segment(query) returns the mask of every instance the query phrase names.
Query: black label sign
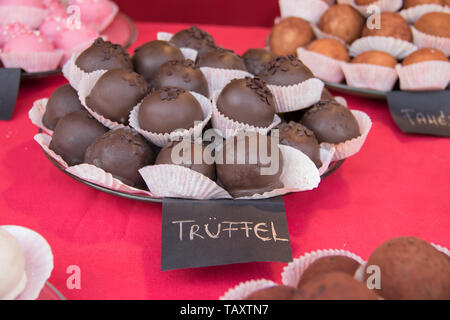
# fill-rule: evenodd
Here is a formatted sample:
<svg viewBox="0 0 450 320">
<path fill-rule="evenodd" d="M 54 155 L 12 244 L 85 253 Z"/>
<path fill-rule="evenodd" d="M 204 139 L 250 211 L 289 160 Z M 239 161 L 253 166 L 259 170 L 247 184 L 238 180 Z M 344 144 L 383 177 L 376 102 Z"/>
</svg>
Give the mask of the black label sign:
<svg viewBox="0 0 450 320">
<path fill-rule="evenodd" d="M 261 261 L 292 262 L 292 255 L 283 199 L 279 197 L 274 199 L 258 200 L 217 200 L 199 201 L 176 199 L 166 199 L 163 201 L 161 271 L 169 270 Z"/>
<path fill-rule="evenodd" d="M 0 68 L 0 120 L 10 120 L 13 114 L 16 102 L 20 84 L 21 69 L 5 68 Z"/>
<path fill-rule="evenodd" d="M 397 125 L 403 132 L 410 133 L 416 133 L 450 137 L 450 89 L 444 91 L 422 92 L 415 92 L 395 91 L 388 93 L 388 103 L 393 118 Z"/>
</svg>

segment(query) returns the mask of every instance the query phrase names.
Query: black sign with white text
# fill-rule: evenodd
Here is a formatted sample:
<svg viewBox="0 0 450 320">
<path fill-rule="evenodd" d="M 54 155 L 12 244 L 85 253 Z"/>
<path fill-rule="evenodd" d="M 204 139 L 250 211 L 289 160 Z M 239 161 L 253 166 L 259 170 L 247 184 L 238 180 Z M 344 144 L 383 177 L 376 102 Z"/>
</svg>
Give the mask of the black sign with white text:
<svg viewBox="0 0 450 320">
<path fill-rule="evenodd" d="M 20 83 L 21 73 L 21 69 L 4 68 L 0 68 L 0 120 L 10 120 L 12 116 L 15 106 L 19 89 Z"/>
</svg>

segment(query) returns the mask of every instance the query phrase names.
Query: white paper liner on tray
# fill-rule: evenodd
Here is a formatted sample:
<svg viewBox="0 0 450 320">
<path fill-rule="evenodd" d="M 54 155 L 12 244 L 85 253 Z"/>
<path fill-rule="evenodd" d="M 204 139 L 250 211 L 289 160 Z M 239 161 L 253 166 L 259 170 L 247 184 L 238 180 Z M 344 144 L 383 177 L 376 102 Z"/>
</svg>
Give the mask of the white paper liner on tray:
<svg viewBox="0 0 450 320">
<path fill-rule="evenodd" d="M 23 251 L 25 258 L 25 272 L 27 277 L 27 281 L 24 289 L 15 300 L 33 300 L 37 299 L 41 291 L 52 272 L 54 266 L 53 263 L 53 255 L 50 247 L 47 241 L 40 235 L 34 231 L 21 226 L 5 225 L 0 227 L 14 237 Z"/>
<path fill-rule="evenodd" d="M 241 79 L 247 77 L 252 77 L 254 76 L 246 71 L 216 68 L 206 67 L 201 67 L 200 69 L 203 73 L 208 83 L 209 93 L 213 93 L 216 91 L 221 91 L 231 80 L 236 79 Z"/>
<path fill-rule="evenodd" d="M 64 77 L 68 80 L 70 84 L 74 89 L 78 91 L 79 86 L 79 82 L 80 84 L 82 78 L 87 75 L 87 73 L 80 69 L 75 63 L 81 53 L 82 52 L 75 52 L 68 61 L 63 64 L 62 70 Z"/>
<path fill-rule="evenodd" d="M 273 287 L 279 285 L 271 280 L 263 279 L 259 279 L 257 280 L 252 280 L 241 283 L 230 289 L 226 293 L 218 299 L 223 300 L 243 300 L 247 298 L 251 294 L 257 291 L 264 289 Z"/>
<path fill-rule="evenodd" d="M 382 66 L 363 63 L 342 63 L 341 66 L 348 86 L 358 88 L 362 88 L 383 91 L 391 91 L 397 81 L 398 77 L 396 69 L 388 67 Z"/>
<path fill-rule="evenodd" d="M 132 110 L 129 117 L 129 125 L 142 135 L 148 140 L 160 147 L 164 147 L 166 145 L 171 141 L 179 140 L 180 137 L 191 137 L 198 138 L 202 133 L 202 131 L 207 124 L 211 118 L 212 114 L 212 106 L 210 100 L 202 95 L 195 92 L 190 91 L 191 94 L 196 98 L 200 105 L 202 109 L 203 113 L 203 120 L 195 124 L 192 128 L 188 129 L 177 130 L 173 132 L 169 133 L 162 134 L 154 133 L 147 131 L 141 128 L 139 123 L 138 116 L 140 107 L 142 102 L 135 106 Z"/>
<path fill-rule="evenodd" d="M 322 163 L 322 167 L 318 168 L 319 174 L 321 177 L 327 171 L 329 166 L 333 160 L 335 152 L 336 152 L 335 148 L 330 145 L 321 145 L 320 148 L 320 159 Z"/>
<path fill-rule="evenodd" d="M 321 16 L 329 9 L 329 5 L 321 0 L 279 0 L 279 5 L 282 18 L 289 17 L 297 17 L 302 18 L 312 23 L 317 24 L 320 20 Z"/>
<path fill-rule="evenodd" d="M 348 4 L 352 6 L 360 12 L 363 16 L 368 17 L 375 13 L 376 12 L 370 11 L 369 13 L 367 9 L 371 6 L 375 6 L 379 8 L 380 12 L 395 12 L 402 8 L 403 2 L 403 0 L 379 0 L 372 3 L 368 5 L 357 5 L 354 0 L 338 0 L 339 5 L 340 4 Z"/>
<path fill-rule="evenodd" d="M 413 34 L 414 44 L 419 48 L 433 48 L 438 49 L 445 53 L 448 57 L 450 54 L 450 38 L 429 35 L 418 30 L 413 26 L 411 28 Z"/>
<path fill-rule="evenodd" d="M 397 65 L 396 69 L 399 76 L 401 90 L 445 90 L 450 81 L 450 62 L 446 61 L 426 61 L 406 66 Z"/>
<path fill-rule="evenodd" d="M 40 99 L 35 101 L 33 104 L 32 108 L 30 109 L 28 114 L 30 119 L 32 123 L 40 128 L 50 135 L 52 135 L 54 131 L 49 129 L 43 124 L 42 120 L 45 113 L 48 100 L 47 98 L 43 98 L 45 99 Z"/>
<path fill-rule="evenodd" d="M 368 36 L 355 40 L 349 48 L 349 52 L 351 56 L 356 56 L 364 52 L 375 50 L 385 52 L 400 60 L 417 50 L 417 46 L 407 41 L 391 37 L 377 36 Z"/>
<path fill-rule="evenodd" d="M 0 6 L 0 20 L 2 24 L 8 24 L 10 23 L 19 22 L 30 27 L 34 29 L 38 28 L 45 18 L 48 12 L 44 9 L 29 6 L 11 5 Z"/>
<path fill-rule="evenodd" d="M 64 52 L 61 50 L 56 50 L 49 52 L 15 52 L 1 53 L 1 58 L 3 65 L 7 68 L 21 68 L 27 72 L 42 72 L 54 70 L 58 67 L 63 56 Z"/>
<path fill-rule="evenodd" d="M 198 54 L 198 51 L 194 49 L 190 48 L 180 48 L 185 58 L 185 59 L 189 59 L 195 62 Z M 172 33 L 162 32 L 158 32 L 157 35 L 157 40 L 170 41 L 173 36 L 173 34 Z"/>
<path fill-rule="evenodd" d="M 339 42 L 345 46 L 347 48 L 348 46 L 346 42 L 342 39 L 338 37 L 331 34 L 327 33 L 323 31 L 317 26 L 315 24 L 311 24 L 311 26 L 315 35 L 318 39 L 326 38 L 333 39 Z"/>
<path fill-rule="evenodd" d="M 443 6 L 436 4 L 422 4 L 424 5 L 419 5 L 405 9 L 401 10 L 399 13 L 409 24 L 413 24 L 422 16 L 427 13 L 432 12 L 441 12 L 450 13 L 450 7 L 448 6 Z"/>
<path fill-rule="evenodd" d="M 297 48 L 297 54 L 298 58 L 311 70 L 316 77 L 322 80 L 337 83 L 343 82 L 344 76 L 340 65 L 341 61 L 332 58 L 319 53 L 314 52 L 303 48 Z"/>
</svg>

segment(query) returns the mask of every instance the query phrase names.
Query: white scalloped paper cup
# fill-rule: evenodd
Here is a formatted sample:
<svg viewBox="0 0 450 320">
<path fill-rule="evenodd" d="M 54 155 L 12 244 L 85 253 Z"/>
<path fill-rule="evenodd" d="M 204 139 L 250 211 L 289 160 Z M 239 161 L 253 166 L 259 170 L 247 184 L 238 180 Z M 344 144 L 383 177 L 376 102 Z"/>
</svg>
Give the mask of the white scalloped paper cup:
<svg viewBox="0 0 450 320">
<path fill-rule="evenodd" d="M 48 135 L 44 133 L 39 133 L 34 136 L 34 140 L 40 145 L 49 156 L 57 162 L 65 169 L 69 167 L 67 163 L 65 162 L 61 156 L 57 154 L 52 150 L 51 150 L 49 146 L 51 141 L 51 136 Z"/>
<path fill-rule="evenodd" d="M 401 90 L 409 91 L 420 90 L 445 90 L 450 81 L 450 62 L 444 61 L 426 61 L 406 66 L 397 65 L 396 69 L 399 76 Z"/>
<path fill-rule="evenodd" d="M 437 4 L 424 4 L 405 9 L 400 11 L 399 13 L 409 24 L 413 24 L 422 16 L 427 13 L 432 12 L 441 12 L 450 13 L 450 7 L 446 6 L 442 6 Z"/>
<path fill-rule="evenodd" d="M 345 46 L 347 48 L 348 48 L 348 44 L 342 39 L 336 36 L 330 34 L 323 31 L 317 26 L 314 24 L 310 24 L 316 37 L 319 39 L 326 38 L 333 39 L 339 42 Z"/>
<path fill-rule="evenodd" d="M 37 299 L 46 282 L 49 278 L 54 267 L 53 260 L 53 256 L 51 248 L 47 241 L 38 233 L 30 229 L 21 226 L 7 225 L 2 225 L 1 228 L 10 234 L 16 239 L 24 254 L 25 258 L 25 271 L 27 278 L 27 282 L 24 289 L 15 300 L 33 300 Z"/>
<path fill-rule="evenodd" d="M 257 291 L 264 289 L 273 287 L 279 285 L 271 280 L 263 279 L 259 279 L 257 280 L 252 280 L 240 283 L 234 287 L 225 292 L 224 295 L 219 298 L 219 300 L 244 300 L 251 294 Z"/>
<path fill-rule="evenodd" d="M 185 58 L 185 59 L 189 59 L 195 62 L 198 55 L 198 51 L 194 49 L 190 48 L 180 48 Z M 158 32 L 157 35 L 157 40 L 168 41 L 170 41 L 174 34 L 165 32 Z"/>
<path fill-rule="evenodd" d="M 342 63 L 341 66 L 348 86 L 357 88 L 361 88 L 382 91 L 391 91 L 398 79 L 397 69 L 388 67 L 362 63 Z"/>
<path fill-rule="evenodd" d="M 33 104 L 32 108 L 30 109 L 28 114 L 30 119 L 32 123 L 40 128 L 50 135 L 52 135 L 54 131 L 47 128 L 46 128 L 42 121 L 43 117 L 45 113 L 48 100 L 47 98 L 43 98 L 45 99 L 40 99 L 35 101 Z"/>
<path fill-rule="evenodd" d="M 1 53 L 1 58 L 3 65 L 7 68 L 21 68 L 27 72 L 42 72 L 54 70 L 58 67 L 63 56 L 64 52 L 61 50 L 56 50 L 49 52 L 15 52 Z"/>
<path fill-rule="evenodd" d="M 349 52 L 351 56 L 356 56 L 364 52 L 375 50 L 378 51 L 382 51 L 388 53 L 396 58 L 401 60 L 413 52 L 417 50 L 417 46 L 407 41 L 391 37 L 375 36 L 368 36 L 355 40 L 349 48 Z"/>
<path fill-rule="evenodd" d="M 80 69 L 75 63 L 81 53 L 80 52 L 77 52 L 73 53 L 70 59 L 63 64 L 62 71 L 63 75 L 73 88 L 78 91 L 79 85 L 81 81 L 81 80 L 87 73 Z"/>
<path fill-rule="evenodd" d="M 337 150 L 333 147 L 329 145 L 321 145 L 320 148 L 320 159 L 322 163 L 322 167 L 318 168 L 319 174 L 321 177 L 327 171 L 329 166 L 333 160 L 334 155 L 336 151 Z"/>
<path fill-rule="evenodd" d="M 450 38 L 429 35 L 418 30 L 413 26 L 411 27 L 413 35 L 414 43 L 418 48 L 433 48 L 438 49 L 445 53 L 448 57 L 450 54 Z"/>
<path fill-rule="evenodd" d="M 344 75 L 341 68 L 341 61 L 331 58 L 322 54 L 318 53 L 302 48 L 297 48 L 297 54 L 298 58 L 311 70 L 316 77 L 322 80 L 336 83 L 340 83 L 344 80 Z"/>
<path fill-rule="evenodd" d="M 216 68 L 206 67 L 201 67 L 200 69 L 203 73 L 208 83 L 209 90 L 210 94 L 216 91 L 221 91 L 231 80 L 236 79 L 241 79 L 247 77 L 253 78 L 254 76 L 246 71 L 240 70 L 236 70 Z"/>
<path fill-rule="evenodd" d="M 357 5 L 354 0 L 338 0 L 339 5 L 340 4 L 348 4 L 352 6 L 360 12 L 363 16 L 368 17 L 375 13 L 372 11 L 368 12 L 367 9 L 371 6 L 375 6 L 380 9 L 380 12 L 396 12 L 400 9 L 401 9 L 403 4 L 403 0 L 379 0 L 372 3 L 368 5 Z"/>
<path fill-rule="evenodd" d="M 312 23 L 317 24 L 320 20 L 321 16 L 329 9 L 329 5 L 321 0 L 279 0 L 279 5 L 282 18 L 289 17 L 298 17 L 306 20 Z"/>
<path fill-rule="evenodd" d="M 38 28 L 43 21 L 47 15 L 47 11 L 44 9 L 28 6 L 21 6 L 8 5 L 4 6 L 0 6 L 0 20 L 2 24 L 7 24 L 17 22 L 19 22 L 30 27 L 34 29 Z"/>
</svg>

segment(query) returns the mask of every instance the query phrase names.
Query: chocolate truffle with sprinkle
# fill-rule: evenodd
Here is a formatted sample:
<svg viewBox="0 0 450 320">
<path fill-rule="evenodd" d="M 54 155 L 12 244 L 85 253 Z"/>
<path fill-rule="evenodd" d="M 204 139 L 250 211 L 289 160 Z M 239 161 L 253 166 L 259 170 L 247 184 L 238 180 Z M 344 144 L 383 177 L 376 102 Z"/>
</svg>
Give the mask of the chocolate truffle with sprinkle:
<svg viewBox="0 0 450 320">
<path fill-rule="evenodd" d="M 242 58 L 236 54 L 231 50 L 226 49 L 222 48 L 217 48 L 209 51 L 199 58 L 198 63 L 199 67 L 205 67 L 225 69 L 240 70 L 247 71 L 246 67 Z"/>
<path fill-rule="evenodd" d="M 280 56 L 274 59 L 270 63 L 265 64 L 264 69 L 260 72 L 258 76 L 269 84 L 271 85 L 286 86 L 298 84 L 309 79 L 314 78 L 313 73 L 298 59 L 293 55 L 289 55 L 287 56 Z"/>
<path fill-rule="evenodd" d="M 215 42 L 212 36 L 207 32 L 195 26 L 193 26 L 188 29 L 181 30 L 173 36 L 170 40 L 171 43 L 180 48 L 189 48 L 194 49 L 198 51 L 198 55 L 200 56 L 211 50 L 216 48 Z"/>
</svg>

